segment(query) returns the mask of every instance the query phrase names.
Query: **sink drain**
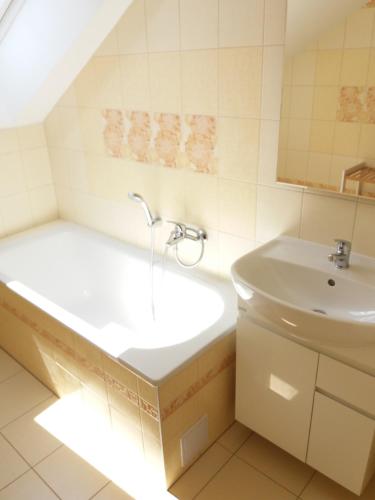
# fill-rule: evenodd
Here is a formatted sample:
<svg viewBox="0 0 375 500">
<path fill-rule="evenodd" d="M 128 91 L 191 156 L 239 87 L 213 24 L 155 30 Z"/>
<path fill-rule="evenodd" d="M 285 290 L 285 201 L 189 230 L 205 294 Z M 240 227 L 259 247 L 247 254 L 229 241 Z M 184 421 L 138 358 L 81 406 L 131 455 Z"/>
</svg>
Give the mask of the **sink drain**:
<svg viewBox="0 0 375 500">
<path fill-rule="evenodd" d="M 326 311 L 325 311 L 321 309 L 312 309 L 312 311 L 320 314 L 325 315 L 327 314 Z"/>
</svg>

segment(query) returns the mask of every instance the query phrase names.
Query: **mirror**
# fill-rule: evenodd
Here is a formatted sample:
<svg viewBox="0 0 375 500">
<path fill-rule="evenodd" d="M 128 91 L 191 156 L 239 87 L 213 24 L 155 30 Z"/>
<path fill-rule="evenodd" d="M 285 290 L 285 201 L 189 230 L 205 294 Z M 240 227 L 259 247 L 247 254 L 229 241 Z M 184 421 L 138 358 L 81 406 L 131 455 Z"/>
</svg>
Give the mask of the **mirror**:
<svg viewBox="0 0 375 500">
<path fill-rule="evenodd" d="M 281 113 L 277 178 L 279 182 L 317 189 L 375 198 L 375 0 L 288 0 L 288 11 L 282 106 Z"/>
</svg>

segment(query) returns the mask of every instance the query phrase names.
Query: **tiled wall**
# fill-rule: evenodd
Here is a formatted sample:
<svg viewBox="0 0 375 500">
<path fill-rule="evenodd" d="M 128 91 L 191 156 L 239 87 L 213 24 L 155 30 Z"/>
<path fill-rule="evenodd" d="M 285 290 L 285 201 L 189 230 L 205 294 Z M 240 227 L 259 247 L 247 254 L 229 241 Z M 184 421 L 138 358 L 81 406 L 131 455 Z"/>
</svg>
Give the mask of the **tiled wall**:
<svg viewBox="0 0 375 500">
<path fill-rule="evenodd" d="M 375 242 L 369 238 L 368 225 L 375 216 L 375 207 L 370 204 L 308 192 L 275 183 L 282 79 L 286 0 L 236 0 L 234 9 L 232 0 L 135 0 L 130 9 L 46 120 L 47 137 L 61 216 L 93 227 L 137 244 L 149 245 L 149 234 L 140 207 L 126 199 L 128 190 L 140 192 L 163 217 L 202 225 L 207 228 L 209 237 L 203 265 L 215 272 L 228 273 L 231 261 L 260 243 L 283 233 L 330 244 L 335 236 L 354 240 L 354 250 L 375 254 Z M 215 167 L 205 174 L 186 160 L 186 142 L 191 116 L 205 117 L 215 125 L 215 132 L 194 150 L 201 158 L 210 153 Z M 164 142 L 165 150 L 171 152 L 172 161 L 167 165 L 154 156 L 157 121 L 161 114 L 170 121 L 178 120 L 184 131 Z M 150 124 L 143 135 L 134 130 L 130 136 L 147 143 L 146 155 L 137 162 L 129 142 L 129 117 L 134 110 L 146 113 Z M 167 236 L 169 227 L 165 225 L 157 230 L 160 250 Z M 207 143 L 215 139 L 214 147 Z"/>
<path fill-rule="evenodd" d="M 11 234 L 20 230 L 52 220 L 57 217 L 57 205 L 43 125 L 36 125 L 15 129 L 0 129 L 0 237 Z"/>
<path fill-rule="evenodd" d="M 331 29 L 306 49 L 287 60 L 284 77 L 280 148 L 279 177 L 303 180 L 313 183 L 338 187 L 343 169 L 365 160 L 370 166 L 375 164 L 375 9 L 365 6 Z"/>
</svg>

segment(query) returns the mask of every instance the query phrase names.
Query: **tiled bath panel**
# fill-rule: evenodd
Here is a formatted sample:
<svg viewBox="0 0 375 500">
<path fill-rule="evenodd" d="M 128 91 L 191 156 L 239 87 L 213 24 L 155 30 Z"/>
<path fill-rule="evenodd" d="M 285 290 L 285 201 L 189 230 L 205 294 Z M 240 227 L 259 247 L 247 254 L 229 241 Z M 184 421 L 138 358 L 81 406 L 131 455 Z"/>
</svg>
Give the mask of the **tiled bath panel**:
<svg viewBox="0 0 375 500">
<path fill-rule="evenodd" d="M 151 384 L 69 329 L 2 285 L 0 289 L 0 345 L 56 395 L 62 397 L 78 394 L 83 407 L 104 425 L 108 427 L 124 445 L 124 449 L 145 462 L 146 469 L 154 475 L 156 481 L 165 486 L 170 486 L 191 463 L 181 466 L 180 437 L 205 414 L 208 419 L 208 436 L 202 443 L 198 455 L 214 442 L 234 420 L 235 351 L 234 333 L 226 336 L 212 345 L 204 352 L 157 386 Z M 13 415 L 5 413 L 3 418 L 11 420 Z M 28 405 L 27 393 L 24 405 Z"/>
</svg>

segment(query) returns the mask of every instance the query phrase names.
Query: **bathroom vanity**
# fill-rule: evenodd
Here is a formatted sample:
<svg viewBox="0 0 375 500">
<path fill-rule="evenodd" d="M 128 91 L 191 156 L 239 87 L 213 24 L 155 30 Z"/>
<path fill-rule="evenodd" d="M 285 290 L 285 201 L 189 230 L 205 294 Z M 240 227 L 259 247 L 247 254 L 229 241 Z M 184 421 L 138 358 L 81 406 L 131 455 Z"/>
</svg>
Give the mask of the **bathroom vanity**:
<svg viewBox="0 0 375 500">
<path fill-rule="evenodd" d="M 354 255 L 348 272 L 335 269 L 327 258 L 329 247 L 287 238 L 280 238 L 237 260 L 232 269 L 233 280 L 239 296 L 239 314 L 237 331 L 236 404 L 236 419 L 273 443 L 356 494 L 361 494 L 375 471 L 375 328 L 373 311 L 366 309 L 366 300 L 358 301 L 358 295 L 375 291 L 366 280 L 373 279 L 372 259 Z M 357 297 L 348 291 L 356 288 Z M 345 298 L 353 303 L 348 308 Z M 361 321 L 354 321 L 358 312 Z"/>
</svg>

